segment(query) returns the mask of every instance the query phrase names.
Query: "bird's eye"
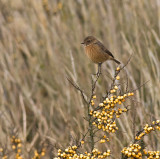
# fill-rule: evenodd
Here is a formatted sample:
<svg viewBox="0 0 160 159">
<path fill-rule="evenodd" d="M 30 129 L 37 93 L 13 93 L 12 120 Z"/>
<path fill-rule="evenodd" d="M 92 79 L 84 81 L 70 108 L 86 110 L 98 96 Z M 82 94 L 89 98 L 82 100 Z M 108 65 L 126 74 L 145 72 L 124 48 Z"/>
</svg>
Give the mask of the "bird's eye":
<svg viewBox="0 0 160 159">
<path fill-rule="evenodd" d="M 86 41 L 89 42 L 91 42 L 91 40 Z"/>
</svg>

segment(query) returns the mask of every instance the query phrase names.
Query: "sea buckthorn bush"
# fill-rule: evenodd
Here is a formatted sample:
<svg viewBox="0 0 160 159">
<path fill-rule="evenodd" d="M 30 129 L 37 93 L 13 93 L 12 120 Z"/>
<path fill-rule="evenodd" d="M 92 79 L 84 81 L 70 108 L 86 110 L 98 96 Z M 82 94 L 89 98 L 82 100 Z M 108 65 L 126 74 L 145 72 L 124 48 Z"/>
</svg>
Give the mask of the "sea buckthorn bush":
<svg viewBox="0 0 160 159">
<path fill-rule="evenodd" d="M 23 144 L 20 138 L 14 135 L 12 137 L 11 135 L 10 142 L 11 148 L 10 150 L 5 147 L 3 149 L 1 146 L 0 151 L 0 157 L 3 159 L 7 159 L 11 158 L 18 159 L 24 159 L 25 157 L 24 158 L 24 153 L 23 149 L 22 149 L 24 145 Z M 33 155 L 31 156 L 33 157 L 30 156 L 31 159 L 43 159 L 43 156 L 44 158 L 46 152 L 45 148 L 40 148 L 42 149 L 38 152 L 39 151 L 35 150 Z"/>
<path fill-rule="evenodd" d="M 111 159 L 127 158 L 127 156 L 121 152 L 125 146 L 127 149 L 132 144 L 137 144 L 141 147 L 140 152 L 143 158 L 155 158 L 160 148 L 160 142 L 159 131 L 151 121 L 157 121 L 160 117 L 160 104 L 159 100 L 160 94 L 160 70 L 160 40 L 159 36 L 160 28 L 159 18 L 160 8 L 160 0 L 0 0 L 0 158 L 14 159 L 17 157 L 25 159 L 37 158 L 48 159 L 58 157 L 58 149 L 61 149 L 61 153 L 70 154 L 64 150 L 73 146 L 77 146 L 76 152 L 77 156 L 93 157 L 92 152 L 95 148 L 99 155 L 107 153 Z M 132 59 L 129 65 L 125 69 L 125 73 L 121 70 L 121 66 L 116 67 L 113 61 L 106 61 L 102 66 L 102 75 L 97 79 L 95 91 L 92 94 L 92 86 L 97 77 L 91 74 L 96 72 L 96 65 L 91 63 L 85 55 L 83 48 L 80 43 L 87 35 L 93 35 L 105 45 L 123 65 L 132 53 Z M 66 78 L 71 79 L 80 90 L 79 91 L 70 85 Z M 121 73 L 114 77 L 115 69 L 118 73 L 120 69 Z M 12 142 L 11 140 L 13 136 L 19 140 Z M 112 100 L 119 103 L 106 103 Z M 123 99 L 120 98 L 126 94 L 127 96 Z M 131 96 L 127 93 L 134 93 Z"/>
<path fill-rule="evenodd" d="M 99 143 L 103 144 L 105 143 L 110 144 L 110 139 L 106 135 L 111 133 L 115 133 L 119 130 L 115 119 L 121 118 L 122 114 L 129 112 L 130 108 L 126 106 L 125 102 L 134 96 L 136 89 L 133 91 L 129 91 L 127 90 L 123 93 L 119 91 L 118 83 L 115 83 L 121 79 L 119 75 L 121 71 L 125 68 L 127 64 L 122 67 L 117 67 L 109 90 L 98 105 L 95 104 L 96 97 L 95 92 L 96 85 L 99 78 L 101 74 L 97 71 L 97 76 L 94 82 L 92 82 L 92 91 L 90 99 L 88 102 L 84 97 L 84 92 L 74 83 L 69 80 L 70 83 L 80 92 L 88 107 L 88 119 L 85 120 L 88 122 L 88 131 L 77 145 L 70 146 L 63 150 L 58 148 L 58 155 L 53 159 L 87 159 L 106 158 L 114 156 L 114 152 L 109 149 L 103 152 L 95 148 L 96 144 L 94 137 L 101 131 L 105 134 L 100 138 Z M 153 158 L 159 158 L 160 156 L 159 151 L 148 151 L 144 148 L 138 143 L 143 137 L 153 131 L 160 130 L 160 120 L 152 121 L 152 125 L 146 124 L 143 129 L 137 132 L 134 139 L 133 143 L 128 146 L 130 147 L 124 147 L 122 151 L 121 150 L 122 155 L 122 159 L 128 159 L 126 158 L 137 159 L 142 159 L 145 155 L 148 159 Z M 83 147 L 88 142 L 90 146 L 90 152 L 81 153 L 78 149 Z M 87 141 L 86 137 L 91 138 Z"/>
</svg>

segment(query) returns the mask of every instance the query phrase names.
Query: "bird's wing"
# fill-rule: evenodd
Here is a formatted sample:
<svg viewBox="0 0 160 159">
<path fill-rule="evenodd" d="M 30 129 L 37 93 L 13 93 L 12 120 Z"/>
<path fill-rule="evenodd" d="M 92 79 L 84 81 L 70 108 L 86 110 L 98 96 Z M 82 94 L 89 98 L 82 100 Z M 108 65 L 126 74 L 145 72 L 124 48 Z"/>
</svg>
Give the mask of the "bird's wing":
<svg viewBox="0 0 160 159">
<path fill-rule="evenodd" d="M 105 48 L 103 44 L 99 41 L 98 41 L 94 43 L 101 47 L 102 50 L 109 55 L 114 58 L 113 54 L 107 49 Z"/>
</svg>

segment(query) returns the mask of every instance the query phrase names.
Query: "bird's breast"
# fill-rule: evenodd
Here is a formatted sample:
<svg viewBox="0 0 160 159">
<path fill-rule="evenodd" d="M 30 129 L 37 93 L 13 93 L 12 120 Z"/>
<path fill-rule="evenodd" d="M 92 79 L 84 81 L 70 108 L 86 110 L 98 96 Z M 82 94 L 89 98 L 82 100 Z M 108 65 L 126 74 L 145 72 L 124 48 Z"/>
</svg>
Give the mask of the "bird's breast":
<svg viewBox="0 0 160 159">
<path fill-rule="evenodd" d="M 109 57 L 99 46 L 95 44 L 92 44 L 85 47 L 85 52 L 90 59 L 95 63 L 101 63 L 109 59 Z"/>
</svg>

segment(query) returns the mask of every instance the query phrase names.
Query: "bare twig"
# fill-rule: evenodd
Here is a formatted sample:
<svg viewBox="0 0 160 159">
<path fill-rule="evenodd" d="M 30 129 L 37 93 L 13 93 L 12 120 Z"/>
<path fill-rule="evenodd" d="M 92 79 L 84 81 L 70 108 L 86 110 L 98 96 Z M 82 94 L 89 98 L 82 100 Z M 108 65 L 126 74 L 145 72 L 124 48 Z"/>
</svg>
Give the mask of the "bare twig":
<svg viewBox="0 0 160 159">
<path fill-rule="evenodd" d="M 142 87 L 147 83 L 149 82 L 149 80 L 145 82 L 135 89 L 134 89 L 130 91 L 134 92 L 138 90 Z"/>
<path fill-rule="evenodd" d="M 99 64 L 98 67 L 98 71 L 96 75 L 96 79 L 94 80 L 92 80 L 92 87 L 91 92 L 90 99 L 91 100 L 87 101 L 87 97 L 82 89 L 75 83 L 70 79 L 67 76 L 67 79 L 72 86 L 74 87 L 80 92 L 83 99 L 87 105 L 87 109 L 88 119 L 85 121 L 88 121 L 89 124 L 89 128 L 86 134 L 84 135 L 83 136 L 82 140 L 84 140 L 84 139 L 88 133 L 89 131 L 90 137 L 90 142 L 91 150 L 95 149 L 94 148 L 94 143 L 95 145 L 94 138 L 94 132 L 92 122 L 92 118 L 90 114 L 90 111 L 91 101 L 95 93 L 95 90 L 97 82 L 101 74 L 101 64 Z M 78 146 L 81 146 L 81 144 L 80 142 Z"/>
<path fill-rule="evenodd" d="M 92 80 L 92 85 L 91 94 L 89 102 L 90 105 L 91 103 L 91 101 L 95 93 L 95 90 L 97 82 L 101 74 L 102 73 L 97 73 L 97 75 L 95 81 Z"/>
<path fill-rule="evenodd" d="M 136 128 L 135 128 L 136 114 L 136 105 L 137 104 L 133 103 L 133 108 L 132 115 L 133 113 L 132 118 L 132 123 L 133 123 L 132 127 L 133 125 L 132 129 L 133 137 L 133 142 L 135 138 L 136 133 L 135 135 Z"/>
<path fill-rule="evenodd" d="M 95 145 L 94 138 L 94 133 L 93 129 L 92 118 L 90 114 L 90 111 L 91 101 L 95 93 L 95 90 L 97 82 L 101 74 L 101 71 L 100 73 L 98 68 L 98 71 L 95 81 L 92 80 L 92 85 L 91 94 L 88 106 L 88 111 L 89 121 L 87 122 L 89 122 L 90 136 L 91 142 L 90 140 L 91 146 L 91 150 L 95 149 L 94 148 L 94 143 Z M 102 65 L 98 66 L 99 67 Z"/>
<path fill-rule="evenodd" d="M 80 87 L 70 79 L 67 77 L 67 79 L 71 85 L 77 89 L 81 94 L 82 97 L 86 104 L 88 105 L 87 97 L 83 91 L 84 90 L 80 89 Z"/>
</svg>

